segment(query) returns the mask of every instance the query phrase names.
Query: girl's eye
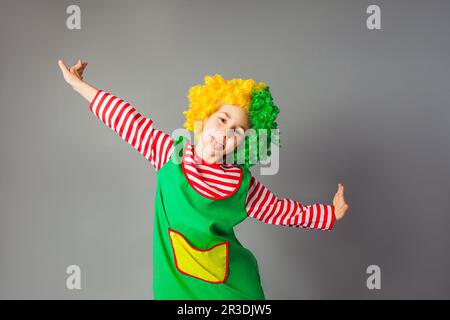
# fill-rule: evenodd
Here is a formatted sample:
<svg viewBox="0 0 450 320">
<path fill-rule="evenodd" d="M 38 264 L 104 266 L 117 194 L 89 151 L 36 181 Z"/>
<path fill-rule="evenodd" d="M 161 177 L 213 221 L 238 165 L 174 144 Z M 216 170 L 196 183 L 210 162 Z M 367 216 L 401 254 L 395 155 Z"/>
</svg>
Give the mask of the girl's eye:
<svg viewBox="0 0 450 320">
<path fill-rule="evenodd" d="M 219 120 L 223 123 L 227 122 L 226 121 L 225 118 L 219 117 Z"/>
</svg>

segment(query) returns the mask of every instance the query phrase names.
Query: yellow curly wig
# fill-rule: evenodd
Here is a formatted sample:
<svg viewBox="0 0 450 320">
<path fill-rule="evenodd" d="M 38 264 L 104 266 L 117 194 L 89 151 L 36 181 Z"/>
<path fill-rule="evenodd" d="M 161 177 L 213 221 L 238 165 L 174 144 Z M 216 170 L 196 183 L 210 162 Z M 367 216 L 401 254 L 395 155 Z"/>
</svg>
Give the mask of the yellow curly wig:
<svg viewBox="0 0 450 320">
<path fill-rule="evenodd" d="M 189 109 L 183 112 L 186 118 L 184 126 L 188 131 L 194 131 L 194 125 L 195 121 L 205 120 L 219 109 L 222 104 L 229 104 L 239 106 L 247 110 L 250 104 L 253 90 L 259 91 L 268 86 L 262 82 L 257 83 L 252 79 L 245 80 L 238 78 L 227 80 L 217 73 L 213 76 L 206 75 L 204 78 L 205 85 L 198 85 L 191 87 L 188 94 L 188 98 L 190 102 Z"/>
</svg>

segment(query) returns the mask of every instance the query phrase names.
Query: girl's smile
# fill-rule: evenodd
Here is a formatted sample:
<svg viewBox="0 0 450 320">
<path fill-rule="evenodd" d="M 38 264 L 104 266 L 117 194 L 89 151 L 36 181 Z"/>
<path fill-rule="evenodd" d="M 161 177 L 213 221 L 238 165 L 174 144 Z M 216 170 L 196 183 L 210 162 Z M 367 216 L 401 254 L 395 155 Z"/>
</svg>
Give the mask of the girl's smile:
<svg viewBox="0 0 450 320">
<path fill-rule="evenodd" d="M 223 150 L 225 146 L 221 143 L 215 139 L 214 135 L 211 135 L 211 138 L 210 143 L 216 151 L 217 150 Z"/>
</svg>

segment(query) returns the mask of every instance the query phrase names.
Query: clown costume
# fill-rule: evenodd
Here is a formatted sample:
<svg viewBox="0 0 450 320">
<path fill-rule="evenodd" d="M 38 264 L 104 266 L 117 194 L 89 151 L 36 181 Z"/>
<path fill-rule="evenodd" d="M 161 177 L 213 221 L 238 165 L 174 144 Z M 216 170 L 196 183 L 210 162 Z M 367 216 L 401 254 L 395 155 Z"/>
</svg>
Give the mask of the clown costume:
<svg viewBox="0 0 450 320">
<path fill-rule="evenodd" d="M 189 138 L 180 135 L 173 138 L 168 134 L 155 128 L 152 119 L 144 117 L 130 104 L 106 91 L 98 90 L 90 104 L 90 109 L 94 115 L 142 154 L 156 170 L 157 180 L 154 208 L 153 277 L 154 299 L 265 299 L 257 262 L 253 254 L 238 241 L 233 228 L 248 217 L 257 219 L 268 224 L 325 230 L 331 230 L 335 220 L 334 206 L 321 204 L 306 205 L 291 199 L 279 198 L 253 176 L 250 171 L 252 150 L 246 146 L 240 149 L 245 159 L 245 164 L 207 163 L 196 151 Z M 192 87 L 189 92 L 190 108 L 184 112 L 186 119 L 185 128 L 194 132 L 194 121 L 207 119 L 221 102 L 242 106 L 248 113 L 252 128 L 261 129 L 277 129 L 275 119 L 280 109 L 273 103 L 268 86 L 261 82 L 239 79 L 225 80 L 219 75 L 205 77 L 205 84 Z M 271 153 L 269 149 L 262 157 L 258 152 L 256 160 L 262 160 Z M 269 135 L 269 146 L 271 141 L 279 145 L 279 141 Z"/>
</svg>

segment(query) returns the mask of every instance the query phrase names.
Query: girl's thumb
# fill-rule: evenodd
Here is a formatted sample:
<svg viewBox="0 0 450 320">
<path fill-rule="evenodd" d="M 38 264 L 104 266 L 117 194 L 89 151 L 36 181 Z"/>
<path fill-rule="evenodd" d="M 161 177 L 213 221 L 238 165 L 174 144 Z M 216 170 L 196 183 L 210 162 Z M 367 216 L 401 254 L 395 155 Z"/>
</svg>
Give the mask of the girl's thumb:
<svg viewBox="0 0 450 320">
<path fill-rule="evenodd" d="M 58 60 L 58 64 L 62 72 L 69 72 L 68 68 L 67 67 L 62 60 Z"/>
</svg>

